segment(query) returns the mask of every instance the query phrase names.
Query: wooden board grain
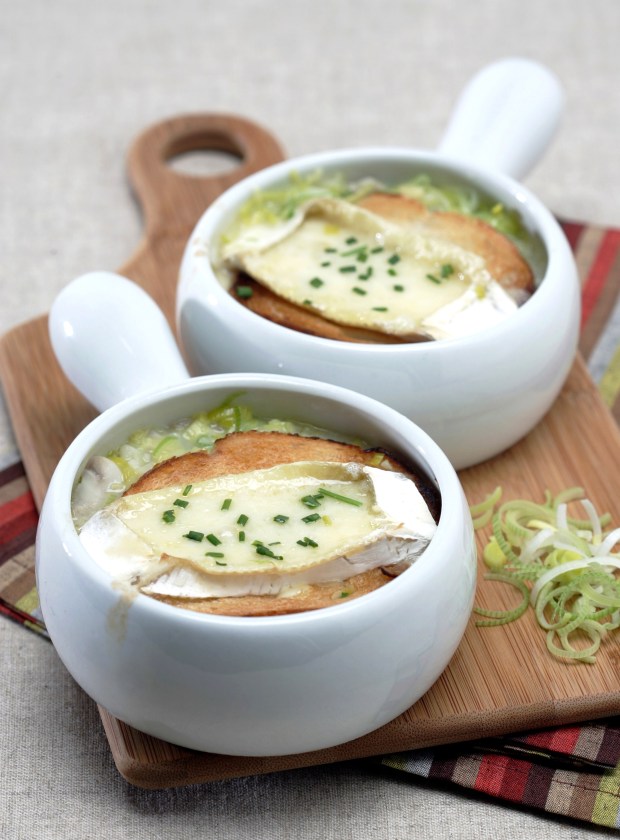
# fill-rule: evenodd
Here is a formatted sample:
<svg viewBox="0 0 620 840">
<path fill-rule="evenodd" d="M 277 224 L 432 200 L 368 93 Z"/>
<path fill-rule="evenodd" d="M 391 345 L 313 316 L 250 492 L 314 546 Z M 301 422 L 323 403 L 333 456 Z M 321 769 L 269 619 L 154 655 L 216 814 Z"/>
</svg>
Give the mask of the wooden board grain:
<svg viewBox="0 0 620 840">
<path fill-rule="evenodd" d="M 620 713 L 620 651 L 616 642 L 604 645 L 595 666 L 571 665 L 552 659 L 545 649 L 544 636 L 529 613 L 515 623 L 497 628 L 476 628 L 472 620 L 451 663 L 430 691 L 402 716 L 367 736 L 332 749 L 286 757 L 258 758 L 219 756 L 185 750 L 139 732 L 99 709 L 118 771 L 133 784 L 153 788 L 174 786 L 350 759 L 584 720 Z M 236 179 L 282 158 L 278 144 L 265 130 L 233 116 L 196 115 L 168 120 L 139 136 L 129 155 L 129 175 L 145 213 L 145 238 L 134 256 L 119 271 L 142 285 L 157 300 L 172 324 L 178 267 L 185 241 L 200 214 L 217 195 Z M 571 485 L 584 485 L 596 506 L 620 519 L 620 432 L 578 356 L 560 396 L 550 412 L 530 435 L 501 456 L 460 473 L 468 500 L 473 504 L 501 483 L 507 498 L 522 497 L 542 499 L 546 488 L 554 492 Z M 44 317 L 12 329 L 0 342 L 0 372 L 18 443 L 37 504 L 41 504 L 54 467 L 68 443 L 94 415 L 94 411 L 66 380 L 52 355 Z M 227 150 L 240 159 L 240 166 L 222 176 L 200 178 L 181 175 L 166 164 L 171 157 L 189 149 Z M 514 593 L 480 577 L 476 599 L 480 607 L 501 608 L 512 605 Z"/>
</svg>

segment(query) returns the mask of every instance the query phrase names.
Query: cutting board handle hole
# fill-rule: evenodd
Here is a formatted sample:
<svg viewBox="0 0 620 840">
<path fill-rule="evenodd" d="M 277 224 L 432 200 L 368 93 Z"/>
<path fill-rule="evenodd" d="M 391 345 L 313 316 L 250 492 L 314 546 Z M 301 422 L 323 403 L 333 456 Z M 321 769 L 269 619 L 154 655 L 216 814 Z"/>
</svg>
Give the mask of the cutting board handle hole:
<svg viewBox="0 0 620 840">
<path fill-rule="evenodd" d="M 241 164 L 243 160 L 242 156 L 233 152 L 209 149 L 199 149 L 180 152 L 167 158 L 166 163 L 172 170 L 180 174 L 198 177 L 211 177 L 230 173 Z"/>
</svg>

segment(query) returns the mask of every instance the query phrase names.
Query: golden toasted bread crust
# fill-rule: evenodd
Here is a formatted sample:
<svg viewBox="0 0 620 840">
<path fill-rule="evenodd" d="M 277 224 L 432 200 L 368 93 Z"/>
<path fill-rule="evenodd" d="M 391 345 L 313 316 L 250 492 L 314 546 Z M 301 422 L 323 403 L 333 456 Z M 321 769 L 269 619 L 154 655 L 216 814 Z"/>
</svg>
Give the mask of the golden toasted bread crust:
<svg viewBox="0 0 620 840">
<path fill-rule="evenodd" d="M 374 193 L 358 201 L 359 206 L 387 219 L 403 224 L 409 224 L 421 233 L 444 239 L 482 257 L 491 275 L 507 290 L 519 290 L 529 293 L 534 291 L 534 277 L 530 266 L 510 240 L 482 220 L 459 213 L 431 211 L 418 200 L 400 195 L 384 193 Z M 424 336 L 409 336 L 405 339 L 373 330 L 360 329 L 335 323 L 304 307 L 293 304 L 241 272 L 230 290 L 242 305 L 266 319 L 299 332 L 340 341 L 388 344 L 430 340 Z M 237 294 L 238 286 L 249 287 L 252 293 L 249 297 Z"/>
<path fill-rule="evenodd" d="M 427 502 L 433 516 L 438 520 L 440 505 L 438 493 L 422 475 L 402 464 L 390 454 L 377 449 L 363 449 L 354 445 L 326 439 L 273 432 L 248 431 L 233 433 L 217 441 L 210 452 L 199 451 L 172 458 L 155 466 L 126 491 L 127 495 L 234 474 L 300 461 L 326 461 L 344 463 L 361 463 L 404 473 L 414 481 Z M 289 596 L 248 596 L 224 598 L 187 599 L 150 595 L 166 603 L 200 612 L 236 616 L 259 616 L 285 614 L 317 609 L 335 605 L 367 593 L 387 583 L 392 578 L 379 568 L 355 576 L 346 581 L 303 586 L 297 594 Z"/>
</svg>

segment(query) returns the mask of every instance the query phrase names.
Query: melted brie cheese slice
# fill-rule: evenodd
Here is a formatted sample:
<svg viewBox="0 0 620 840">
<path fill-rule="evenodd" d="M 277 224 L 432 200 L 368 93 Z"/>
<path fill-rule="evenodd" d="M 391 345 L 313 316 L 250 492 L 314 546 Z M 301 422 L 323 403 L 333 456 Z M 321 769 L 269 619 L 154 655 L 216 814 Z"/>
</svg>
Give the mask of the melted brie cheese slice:
<svg viewBox="0 0 620 840">
<path fill-rule="evenodd" d="M 484 261 L 480 256 L 442 238 L 422 233 L 341 199 L 318 199 L 308 203 L 290 220 L 266 233 L 261 231 L 247 232 L 222 247 L 222 265 L 228 270 L 241 269 L 279 296 L 297 305 L 309 308 L 333 322 L 407 338 L 422 334 L 436 339 L 462 334 L 450 313 L 453 305 L 468 311 L 468 320 L 477 330 L 504 317 L 518 307 L 486 270 Z M 501 295 L 501 306 L 496 305 Z"/>
<path fill-rule="evenodd" d="M 91 517 L 81 530 L 80 538 L 92 557 L 119 582 L 129 582 L 148 593 L 193 598 L 256 594 L 276 594 L 295 585 L 344 580 L 369 569 L 415 561 L 434 534 L 436 525 L 414 482 L 402 474 L 353 463 L 301 462 L 200 481 L 189 488 L 178 486 L 124 496 Z"/>
</svg>

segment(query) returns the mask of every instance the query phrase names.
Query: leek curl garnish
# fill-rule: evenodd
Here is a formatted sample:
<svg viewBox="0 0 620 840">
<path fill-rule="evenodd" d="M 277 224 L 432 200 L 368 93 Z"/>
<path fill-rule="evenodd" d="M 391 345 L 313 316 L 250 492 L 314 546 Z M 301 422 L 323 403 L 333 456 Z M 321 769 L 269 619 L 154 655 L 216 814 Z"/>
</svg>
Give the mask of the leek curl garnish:
<svg viewBox="0 0 620 840">
<path fill-rule="evenodd" d="M 489 610 L 474 606 L 474 612 L 482 618 L 475 625 L 485 627 L 502 625 L 518 619 L 531 605 L 539 626 L 546 632 L 546 647 L 552 655 L 564 661 L 594 664 L 600 647 L 609 633 L 620 629 L 620 553 L 616 550 L 620 542 L 620 528 L 606 531 L 611 522 L 610 514 L 599 515 L 582 487 L 570 487 L 553 496 L 547 489 L 543 503 L 520 499 L 501 503 L 501 488 L 497 488 L 480 503 L 470 507 L 474 527 L 479 530 L 490 525 L 491 533 L 483 550 L 483 560 L 489 571 L 484 578 L 515 586 L 523 596 L 520 604 L 512 610 Z M 569 515 L 568 506 L 579 503 L 582 509 L 582 517 Z"/>
</svg>

